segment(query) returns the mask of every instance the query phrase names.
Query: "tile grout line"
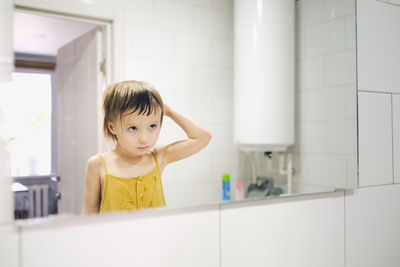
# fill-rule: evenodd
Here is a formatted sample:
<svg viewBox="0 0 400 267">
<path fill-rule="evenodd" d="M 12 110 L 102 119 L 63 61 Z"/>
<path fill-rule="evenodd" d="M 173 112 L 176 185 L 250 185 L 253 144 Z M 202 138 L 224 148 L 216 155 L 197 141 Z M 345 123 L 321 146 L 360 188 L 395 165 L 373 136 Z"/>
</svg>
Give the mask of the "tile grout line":
<svg viewBox="0 0 400 267">
<path fill-rule="evenodd" d="M 358 0 L 354 0 L 355 8 L 355 57 L 356 59 L 355 70 L 356 82 L 355 80 L 356 94 L 356 129 L 357 149 L 356 147 L 357 165 L 356 169 L 357 173 L 356 175 L 357 183 L 357 187 L 360 187 L 360 138 L 359 109 L 360 105 L 359 100 L 359 81 L 358 77 L 359 73 L 359 69 L 358 44 L 358 22 L 357 18 L 358 14 Z"/>
<path fill-rule="evenodd" d="M 394 165 L 395 167 L 394 156 L 394 121 L 393 104 L 393 94 L 391 94 L 391 129 L 392 145 L 391 144 L 392 150 L 392 181 L 393 185 L 395 182 L 394 178 L 395 174 Z"/>
<path fill-rule="evenodd" d="M 346 191 L 344 191 L 344 196 L 343 194 L 344 200 L 344 267 L 348 266 L 347 265 L 347 249 L 346 245 L 347 241 L 346 228 Z"/>
<path fill-rule="evenodd" d="M 218 239 L 219 245 L 219 254 L 218 252 L 219 260 L 219 267 L 222 267 L 222 234 L 221 230 L 222 228 L 221 215 L 222 207 L 220 203 L 218 206 L 218 211 L 219 217 L 218 221 L 219 229 L 219 241 Z"/>
</svg>

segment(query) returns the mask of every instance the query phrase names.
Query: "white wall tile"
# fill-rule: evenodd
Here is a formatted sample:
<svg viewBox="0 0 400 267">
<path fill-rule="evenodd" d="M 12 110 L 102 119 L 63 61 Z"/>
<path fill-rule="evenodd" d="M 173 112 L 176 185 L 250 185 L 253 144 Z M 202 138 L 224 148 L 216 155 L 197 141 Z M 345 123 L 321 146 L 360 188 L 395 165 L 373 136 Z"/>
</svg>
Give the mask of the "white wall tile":
<svg viewBox="0 0 400 267">
<path fill-rule="evenodd" d="M 306 28 L 305 30 L 304 28 L 305 34 L 304 44 L 305 50 L 305 57 L 309 58 L 312 57 L 317 57 L 322 55 L 325 53 L 326 45 L 326 29 L 324 24 L 318 24 Z"/>
<path fill-rule="evenodd" d="M 400 183 L 400 95 L 398 94 L 394 94 L 392 95 L 393 111 L 392 110 L 393 118 L 393 152 L 394 172 L 394 182 L 396 183 Z"/>
<path fill-rule="evenodd" d="M 355 83 L 354 85 L 349 85 L 346 90 L 346 119 L 356 120 L 357 118 L 357 91 Z"/>
<path fill-rule="evenodd" d="M 130 1 L 120 1 L 119 5 L 120 4 L 122 8 L 126 9 L 126 19 L 128 24 L 144 26 L 149 26 L 149 27 L 153 26 L 153 22 L 154 18 L 153 13 L 153 1 L 132 0 Z M 118 1 L 113 1 L 112 6 L 118 5 Z"/>
<path fill-rule="evenodd" d="M 153 28 L 138 27 L 131 25 L 128 28 L 129 32 L 127 32 L 129 37 L 128 50 L 130 55 L 135 57 L 144 58 L 148 58 L 162 60 L 169 60 L 173 58 L 173 49 L 174 45 L 173 40 L 173 34 L 170 32 L 151 29 Z"/>
<path fill-rule="evenodd" d="M 196 35 L 184 34 L 175 34 L 174 41 L 174 58 L 179 61 L 188 63 L 203 64 L 210 64 L 211 60 L 211 40 L 207 38 Z"/>
<path fill-rule="evenodd" d="M 218 182 L 214 182 L 197 184 L 195 186 L 195 199 L 197 204 L 213 203 L 217 203 L 221 201 L 222 199 L 222 183 L 223 182 L 219 181 Z"/>
<path fill-rule="evenodd" d="M 231 33 L 231 29 L 232 21 L 230 21 L 231 17 L 225 12 L 221 10 L 199 7 L 193 7 L 193 32 L 198 34 L 207 35 L 223 38 L 232 38 Z"/>
<path fill-rule="evenodd" d="M 171 30 L 181 32 L 188 32 L 192 31 L 193 27 L 193 9 L 191 5 L 185 4 L 170 0 L 154 0 L 154 24 L 157 28 Z"/>
<path fill-rule="evenodd" d="M 347 169 L 346 176 L 346 182 L 345 184 L 346 188 L 357 188 L 358 186 L 358 159 L 357 155 L 353 155 L 355 156 L 348 156 L 347 158 L 346 171 Z"/>
<path fill-rule="evenodd" d="M 328 53 L 337 52 L 343 50 L 345 47 L 345 22 L 344 18 L 340 18 L 312 26 L 306 28 L 306 37 L 305 41 L 306 51 L 306 57 L 316 57 L 324 55 Z"/>
<path fill-rule="evenodd" d="M 212 175 L 214 181 L 218 182 L 222 181 L 222 175 L 226 173 L 230 175 L 230 179 L 233 180 L 240 180 L 244 178 L 240 177 L 239 176 L 239 157 L 238 153 L 231 152 L 229 153 L 225 153 L 211 154 L 211 158 L 214 164 L 213 175 L 213 177 Z"/>
<path fill-rule="evenodd" d="M 211 124 L 209 125 L 205 125 L 205 127 L 209 130 L 212 135 L 212 138 L 210 142 L 204 149 L 205 152 L 214 152 L 212 153 L 221 152 L 237 152 L 238 148 L 237 147 L 233 142 L 232 124 Z"/>
<path fill-rule="evenodd" d="M 300 62 L 300 65 L 298 66 L 299 80 L 301 90 L 310 89 L 316 89 L 323 88 L 325 83 L 325 72 L 324 57 L 318 57 L 311 59 L 306 59 Z"/>
<path fill-rule="evenodd" d="M 305 0 L 307 1 L 303 1 L 299 2 L 298 10 L 299 24 L 298 26 L 302 28 L 315 24 L 321 23 L 325 19 L 323 15 L 324 15 L 324 2 L 319 0 Z"/>
<path fill-rule="evenodd" d="M 20 266 L 19 261 L 20 256 L 19 253 L 19 235 L 18 228 L 11 223 L 7 224 L 2 223 L 0 226 L 0 266 L 15 267 Z"/>
<path fill-rule="evenodd" d="M 341 84 L 355 83 L 356 77 L 356 57 L 355 50 L 350 50 L 339 53 L 327 56 L 326 61 L 326 85 L 328 86 L 343 85 Z"/>
<path fill-rule="evenodd" d="M 219 66 L 228 67 L 233 67 L 233 42 L 230 40 L 223 40 L 213 39 L 211 42 L 211 64 Z"/>
<path fill-rule="evenodd" d="M 164 192 L 167 206 L 170 207 L 186 205 L 192 205 L 196 203 L 195 194 L 195 185 L 193 184 L 174 184 L 170 185 L 165 185 L 164 188 Z"/>
<path fill-rule="evenodd" d="M 346 234 L 346 266 L 351 267 L 400 266 L 400 255 L 398 251 L 400 236 L 399 226 L 400 222 L 399 204 L 400 202 L 400 185 L 389 185 L 384 186 L 365 188 L 346 193 L 345 202 Z"/>
<path fill-rule="evenodd" d="M 328 1 L 324 1 L 325 9 L 325 16 L 328 18 L 333 18 L 355 13 L 355 7 L 356 9 L 355 1 L 343 0 L 330 0 Z"/>
<path fill-rule="evenodd" d="M 172 93 L 175 92 L 188 93 L 193 91 L 192 84 L 193 68 L 191 64 L 158 61 L 154 63 L 154 84 L 159 90 Z"/>
<path fill-rule="evenodd" d="M 232 124 L 233 122 L 233 97 L 217 96 L 213 96 L 210 103 L 210 100 L 204 104 L 203 108 L 203 112 L 210 112 L 209 122 L 212 123 L 228 123 Z M 211 103 L 211 109 L 204 107 L 210 107 Z M 205 110 L 210 109 L 207 111 Z"/>
<path fill-rule="evenodd" d="M 211 6 L 214 8 L 223 10 L 231 12 L 233 7 L 233 0 L 215 0 L 211 1 Z"/>
<path fill-rule="evenodd" d="M 299 148 L 303 153 L 324 153 L 326 150 L 326 130 L 324 122 L 304 122 L 296 126 L 299 128 L 298 138 L 298 142 Z"/>
<path fill-rule="evenodd" d="M 215 181 L 213 174 L 213 168 L 214 162 L 213 164 L 212 154 L 200 152 L 192 156 L 179 161 L 179 164 L 176 164 L 176 183 L 185 184 L 193 184 L 212 181 Z"/>
<path fill-rule="evenodd" d="M 229 122 L 225 115 L 225 111 L 222 111 L 218 118 L 216 118 L 220 121 L 216 121 L 213 117 L 217 110 L 214 109 L 213 102 L 210 101 L 210 96 L 206 95 L 193 94 L 187 93 L 166 93 L 162 92 L 162 94 L 164 101 L 177 111 L 188 116 L 201 124 L 205 124 L 219 122 Z M 221 105 L 225 103 L 221 100 L 222 104 Z"/>
<path fill-rule="evenodd" d="M 337 19 L 327 22 L 325 26 L 324 26 L 326 34 L 326 42 L 325 53 L 331 53 L 340 51 L 344 49 L 345 47 L 345 37 L 346 33 L 345 28 L 345 18 L 337 18 Z M 345 0 L 347 1 L 345 2 L 349 2 L 351 3 L 352 1 Z M 333 1 L 328 1 L 331 2 L 335 2 Z"/>
<path fill-rule="evenodd" d="M 267 203 L 260 201 L 259 205 L 255 204 L 238 206 L 222 206 L 221 215 L 221 267 L 250 266 L 279 266 L 283 267 L 288 266 L 308 267 L 319 266 L 333 267 L 344 266 L 344 204 L 343 193 L 335 193 L 330 197 L 314 199 L 298 199 L 299 201 L 292 200 L 279 203 Z"/>
<path fill-rule="evenodd" d="M 337 155 L 323 154 L 321 155 L 316 154 L 312 155 L 303 155 L 303 168 L 305 168 L 306 175 L 305 179 L 308 184 L 321 186 L 329 188 L 343 188 L 346 183 L 346 179 L 348 171 L 346 167 L 347 162 L 347 158 L 341 155 Z"/>
<path fill-rule="evenodd" d="M 400 6 L 400 0 L 388 0 L 389 3 Z"/>
<path fill-rule="evenodd" d="M 126 60 L 126 75 L 127 79 L 137 80 L 141 81 L 145 81 L 152 84 L 153 86 L 157 86 L 154 84 L 153 73 L 153 64 L 152 60 L 133 58 Z"/>
<path fill-rule="evenodd" d="M 347 154 L 354 155 L 357 153 L 357 120 L 349 120 L 347 121 L 330 121 L 326 122 L 326 133 L 327 137 L 326 150 L 329 153 Z"/>
<path fill-rule="evenodd" d="M 373 93 L 365 92 L 359 92 L 358 94 L 359 138 L 359 186 L 366 186 L 388 184 L 393 183 L 392 160 L 392 144 L 391 111 L 391 98 L 390 94 Z"/>
<path fill-rule="evenodd" d="M 346 87 L 333 87 L 324 89 L 316 90 L 305 91 L 301 93 L 301 103 L 300 101 L 301 109 L 301 117 L 302 121 L 328 120 L 333 119 L 342 119 L 346 118 Z"/>
<path fill-rule="evenodd" d="M 355 14 L 353 14 L 345 17 L 345 48 L 355 48 L 356 44 L 356 21 Z"/>
<path fill-rule="evenodd" d="M 375 0 L 367 0 L 363 1 L 357 1 L 357 36 L 358 70 L 358 85 L 360 90 L 369 91 L 400 93 L 400 77 L 397 70 L 400 69 L 400 55 L 398 47 L 400 47 L 400 33 L 399 29 L 400 21 L 400 9 L 398 6 L 386 4 Z"/>
<path fill-rule="evenodd" d="M 164 169 L 162 175 L 162 182 L 163 186 L 167 186 L 171 185 L 176 184 L 176 164 L 168 164 Z"/>
<path fill-rule="evenodd" d="M 218 219 L 218 209 L 193 212 L 178 213 L 168 215 L 135 217 L 119 219 L 109 217 L 102 220 L 94 220 L 84 223 L 77 223 L 64 227 L 56 226 L 24 231 L 22 237 L 22 252 L 23 257 L 22 266 L 26 267 L 41 266 L 108 266 L 175 266 L 179 267 L 188 266 L 210 266 L 215 267 L 219 266 L 218 245 L 219 230 Z"/>
<path fill-rule="evenodd" d="M 204 94 L 216 95 L 233 96 L 233 69 L 229 68 L 199 65 L 193 65 L 193 91 L 197 93 Z"/>
</svg>

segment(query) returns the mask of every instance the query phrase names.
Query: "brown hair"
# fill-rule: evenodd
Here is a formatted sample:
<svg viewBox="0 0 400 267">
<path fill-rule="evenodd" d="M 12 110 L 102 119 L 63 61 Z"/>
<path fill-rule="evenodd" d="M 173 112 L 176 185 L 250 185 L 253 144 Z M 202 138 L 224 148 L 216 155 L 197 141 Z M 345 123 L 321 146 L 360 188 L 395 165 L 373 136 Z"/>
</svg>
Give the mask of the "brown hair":
<svg viewBox="0 0 400 267">
<path fill-rule="evenodd" d="M 149 115 L 156 111 L 157 107 L 161 109 L 161 124 L 163 117 L 163 102 L 161 96 L 155 88 L 149 84 L 141 81 L 129 80 L 131 81 L 124 81 L 113 84 L 107 88 L 104 94 L 104 98 L 103 109 L 104 113 L 103 130 L 106 139 L 112 139 L 113 141 L 117 141 L 116 136 L 110 131 L 108 126 L 109 122 L 116 121 L 117 117 L 121 120 L 125 112 L 132 110 L 130 114 L 137 111 L 140 115 L 144 114 Z"/>
</svg>

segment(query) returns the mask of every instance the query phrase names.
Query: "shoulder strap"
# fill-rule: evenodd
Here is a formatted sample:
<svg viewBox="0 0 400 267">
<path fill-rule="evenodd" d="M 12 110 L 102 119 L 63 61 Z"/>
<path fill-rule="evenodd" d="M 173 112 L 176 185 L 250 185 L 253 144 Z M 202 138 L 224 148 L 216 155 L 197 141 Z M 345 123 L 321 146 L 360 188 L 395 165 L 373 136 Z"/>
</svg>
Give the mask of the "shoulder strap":
<svg viewBox="0 0 400 267">
<path fill-rule="evenodd" d="M 157 167 L 159 165 L 157 157 L 157 153 L 155 149 L 151 150 L 151 152 L 156 162 Z"/>
<path fill-rule="evenodd" d="M 105 174 L 107 175 L 108 171 L 107 173 L 107 168 L 105 162 L 105 161 L 102 155 L 99 153 L 98 155 L 101 160 L 103 166 L 105 170 Z"/>
</svg>

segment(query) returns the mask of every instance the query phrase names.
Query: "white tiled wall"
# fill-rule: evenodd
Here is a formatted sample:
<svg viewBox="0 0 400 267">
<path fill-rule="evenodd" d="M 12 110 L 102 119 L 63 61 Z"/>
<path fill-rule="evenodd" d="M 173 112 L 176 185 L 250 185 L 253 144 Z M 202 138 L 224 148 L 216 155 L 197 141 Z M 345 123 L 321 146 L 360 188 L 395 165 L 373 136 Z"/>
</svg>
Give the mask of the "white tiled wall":
<svg viewBox="0 0 400 267">
<path fill-rule="evenodd" d="M 400 77 L 397 70 L 400 68 L 400 53 L 396 53 L 400 44 L 400 33 L 399 29 L 400 21 L 400 8 L 398 0 L 393 0 L 385 1 L 393 4 L 384 3 L 374 0 L 358 1 L 358 18 L 357 22 L 358 26 L 357 36 L 358 40 L 358 54 L 359 66 L 358 70 L 359 80 L 359 89 L 370 91 L 400 93 Z"/>
<path fill-rule="evenodd" d="M 223 206 L 221 212 L 221 267 L 248 266 L 308 266 L 330 266 L 335 267 L 344 266 L 345 255 L 344 244 L 344 204 L 343 191 L 327 198 L 314 199 L 300 198 L 295 201 L 276 203 L 271 202 L 248 205 Z"/>
<path fill-rule="evenodd" d="M 359 185 L 362 186 L 389 184 L 393 183 L 393 167 L 392 146 L 392 119 L 391 94 L 365 92 L 358 92 L 359 106 Z"/>
<path fill-rule="evenodd" d="M 63 13 L 74 13 L 85 15 L 91 10 L 101 17 L 103 13 L 115 20 L 113 27 L 114 48 L 114 79 L 119 80 L 129 79 L 144 80 L 154 85 L 160 92 L 166 103 L 184 114 L 190 116 L 210 130 L 213 136 L 211 144 L 191 159 L 180 161 L 167 166 L 163 175 L 167 205 L 198 203 L 207 200 L 213 201 L 221 199 L 221 177 L 223 173 L 230 173 L 233 179 L 237 179 L 237 149 L 233 144 L 231 134 L 232 129 L 233 37 L 233 0 L 156 0 L 152 1 L 144 0 L 127 1 L 123 0 L 99 0 L 93 1 L 79 0 L 75 1 L 61 0 L 51 2 L 40 0 L 33 2 L 26 0 L 16 0 L 16 4 L 41 9 L 48 9 Z M 186 138 L 184 132 L 170 120 L 166 118 L 158 144 L 162 144 Z M 211 182 L 219 189 L 211 189 Z"/>
<path fill-rule="evenodd" d="M 201 123 L 212 132 L 213 138 L 208 147 L 197 155 L 179 162 L 167 167 L 163 176 L 165 183 L 165 192 L 168 205 L 186 204 L 221 200 L 220 183 L 222 173 L 230 173 L 234 179 L 237 174 L 237 154 L 236 149 L 231 140 L 227 138 L 232 127 L 232 75 L 233 71 L 232 52 L 232 1 L 223 0 L 213 1 L 182 1 L 162 0 L 150 1 L 125 1 L 127 28 L 127 65 L 125 79 L 133 79 L 146 80 L 155 86 L 163 96 L 165 101 L 174 108 Z M 185 138 L 184 133 L 172 121 L 166 119 L 159 142 L 161 144 Z M 113 5 L 112 1 L 108 1 L 108 5 Z"/>
<path fill-rule="evenodd" d="M 23 255 L 21 266 L 28 267 L 51 266 L 78 266 L 102 266 L 106 267 L 113 266 L 144 266 L 148 267 L 161 266 L 202 266 L 219 267 L 219 218 L 218 209 L 205 209 L 194 212 L 176 213 L 175 214 L 129 218 L 117 217 L 99 220 L 95 217 L 87 222 L 73 222 L 46 226 L 24 230 L 22 236 L 21 256 Z"/>
<path fill-rule="evenodd" d="M 400 183 L 400 94 L 393 94 L 392 97 L 392 105 L 393 127 L 393 147 L 394 179 L 394 183 Z"/>
<path fill-rule="evenodd" d="M 296 90 L 296 141 L 293 150 L 295 154 L 295 166 L 296 170 L 294 181 L 298 183 L 317 186 L 336 187 L 340 188 L 356 186 L 357 177 L 355 164 L 357 147 L 356 98 L 355 10 L 355 1 L 328 1 L 306 0 L 299 2 L 297 9 L 297 64 L 298 68 Z"/>
<path fill-rule="evenodd" d="M 346 267 L 367 267 L 386 266 L 394 267 L 400 265 L 399 243 L 400 237 L 400 233 L 399 229 L 400 221 L 399 205 L 400 201 L 400 185 L 392 185 L 388 186 L 383 186 L 364 188 L 347 193 L 345 198 L 346 238 Z"/>
<path fill-rule="evenodd" d="M 400 22 L 400 6 L 389 4 L 395 1 L 381 1 L 370 0 L 366 1 L 359 1 L 358 8 L 358 62 L 359 70 L 358 74 L 359 88 L 363 92 L 359 92 L 359 142 L 360 146 L 359 167 L 359 178 L 360 186 L 369 186 L 386 184 L 399 183 L 399 149 L 399 140 L 400 136 L 399 125 L 399 88 L 400 81 L 396 71 L 400 67 L 399 62 L 400 55 L 398 48 L 400 41 L 400 36 L 398 29 Z"/>
</svg>

